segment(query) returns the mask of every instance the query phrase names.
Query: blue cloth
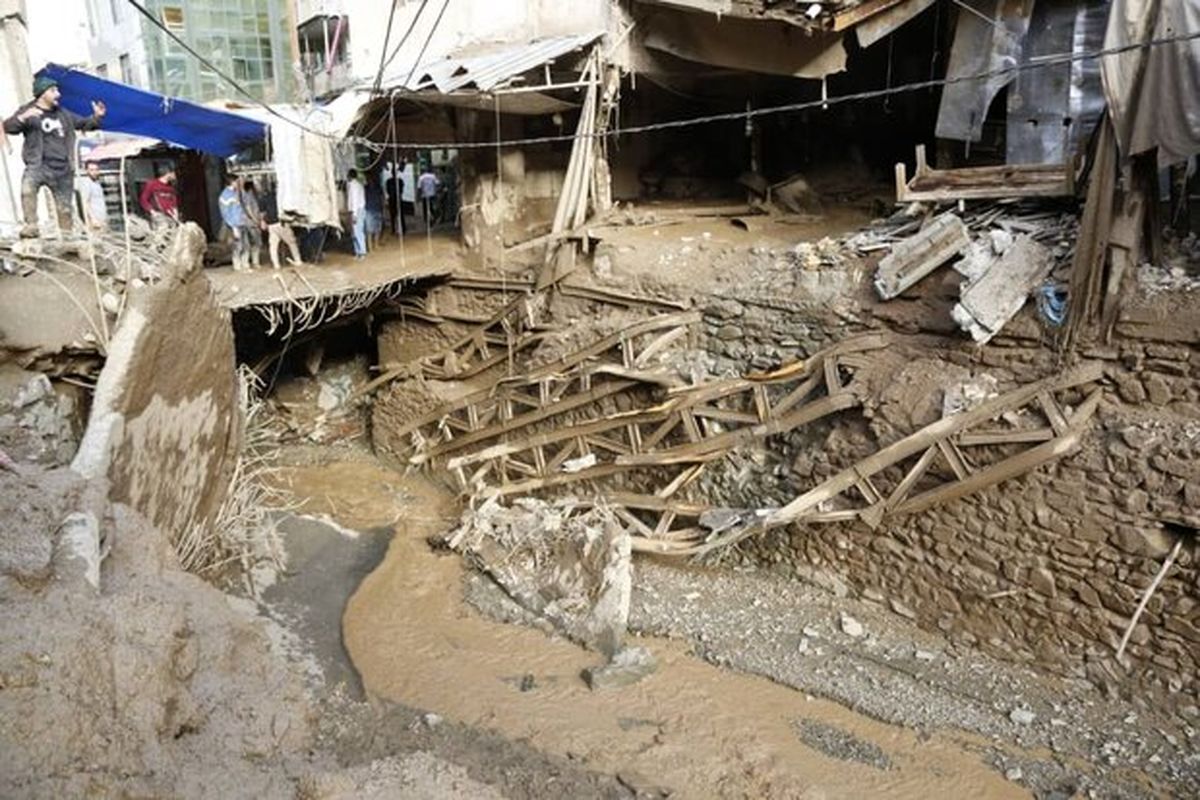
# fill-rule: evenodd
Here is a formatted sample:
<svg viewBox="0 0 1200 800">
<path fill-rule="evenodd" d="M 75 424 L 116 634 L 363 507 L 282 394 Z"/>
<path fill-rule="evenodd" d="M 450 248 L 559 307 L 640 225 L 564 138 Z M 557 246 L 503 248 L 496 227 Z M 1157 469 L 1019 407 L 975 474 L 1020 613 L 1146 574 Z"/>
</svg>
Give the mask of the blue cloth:
<svg viewBox="0 0 1200 800">
<path fill-rule="evenodd" d="M 1067 313 L 1067 293 L 1050 281 L 1038 288 L 1036 296 L 1037 306 L 1043 318 L 1053 327 L 1060 327 L 1066 319 Z"/>
<path fill-rule="evenodd" d="M 222 192 L 219 198 L 220 213 L 223 221 L 230 228 L 240 228 L 246 226 L 246 217 L 244 209 L 241 203 L 240 193 L 233 187 L 227 186 Z"/>
<path fill-rule="evenodd" d="M 231 156 L 266 137 L 268 128 L 265 124 L 243 116 L 205 107 L 179 99 L 168 97 L 50 63 L 37 73 L 38 77 L 47 77 L 56 81 L 62 94 L 61 105 L 76 114 L 87 117 L 92 114 L 91 101 L 99 100 L 107 105 L 107 113 L 103 120 L 103 129 L 150 137 L 221 157 Z"/>
</svg>

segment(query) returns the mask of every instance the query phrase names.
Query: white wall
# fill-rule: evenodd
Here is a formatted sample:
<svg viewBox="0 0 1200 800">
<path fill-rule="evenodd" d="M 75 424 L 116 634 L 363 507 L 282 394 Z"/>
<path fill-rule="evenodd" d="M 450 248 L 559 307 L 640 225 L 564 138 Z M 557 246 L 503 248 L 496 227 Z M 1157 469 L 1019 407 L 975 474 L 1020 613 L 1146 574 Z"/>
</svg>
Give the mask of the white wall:
<svg viewBox="0 0 1200 800">
<path fill-rule="evenodd" d="M 493 42 L 520 42 L 552 36 L 606 30 L 609 23 L 611 0 L 450 0 L 420 60 L 421 64 L 432 61 L 473 44 Z M 380 64 L 380 53 L 387 28 L 390 0 L 341 0 L 350 19 L 351 58 L 357 80 L 372 80 Z M 424 12 L 386 73 L 404 79 L 433 28 L 445 0 L 429 0 Z M 388 52 L 395 48 L 421 7 L 419 0 L 402 0 L 396 10 Z"/>
<path fill-rule="evenodd" d="M 89 59 L 88 41 L 89 31 L 86 4 L 90 0 L 34 0 L 27 3 L 27 19 L 30 59 L 35 72 L 48 63 L 55 63 L 67 66 L 87 63 Z"/>
<path fill-rule="evenodd" d="M 112 14 L 112 3 L 108 0 L 74 0 L 77 4 L 90 6 L 93 17 L 96 35 L 88 38 L 89 59 L 93 67 L 106 64 L 108 78 L 115 80 L 124 80 L 138 86 L 145 87 L 149 85 L 149 68 L 143 39 L 142 18 L 134 8 L 127 3 L 117 3 L 120 10 L 120 18 L 114 21 Z M 122 76 L 120 68 L 120 57 L 127 53 L 130 57 L 132 75 Z"/>
</svg>

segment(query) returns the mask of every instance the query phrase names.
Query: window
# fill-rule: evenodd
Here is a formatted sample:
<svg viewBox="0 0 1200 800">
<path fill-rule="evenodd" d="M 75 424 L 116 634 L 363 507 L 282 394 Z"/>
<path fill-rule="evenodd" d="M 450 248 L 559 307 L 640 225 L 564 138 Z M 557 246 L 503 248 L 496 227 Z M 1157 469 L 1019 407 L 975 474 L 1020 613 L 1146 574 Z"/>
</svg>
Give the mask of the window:
<svg viewBox="0 0 1200 800">
<path fill-rule="evenodd" d="M 108 64 L 100 64 L 96 66 L 96 73 L 99 77 L 103 78 L 107 78 L 108 74 Z"/>
<path fill-rule="evenodd" d="M 124 54 L 119 57 L 120 79 L 122 82 L 130 85 L 136 85 L 137 82 L 133 74 L 131 59 L 129 54 Z"/>
<path fill-rule="evenodd" d="M 170 30 L 174 32 L 182 32 L 185 26 L 183 9 L 178 6 L 164 6 L 161 13 L 163 24 Z"/>
<path fill-rule="evenodd" d="M 122 18 L 122 14 L 121 9 L 124 4 L 123 0 L 110 0 L 110 8 L 114 25 L 119 23 Z"/>
</svg>

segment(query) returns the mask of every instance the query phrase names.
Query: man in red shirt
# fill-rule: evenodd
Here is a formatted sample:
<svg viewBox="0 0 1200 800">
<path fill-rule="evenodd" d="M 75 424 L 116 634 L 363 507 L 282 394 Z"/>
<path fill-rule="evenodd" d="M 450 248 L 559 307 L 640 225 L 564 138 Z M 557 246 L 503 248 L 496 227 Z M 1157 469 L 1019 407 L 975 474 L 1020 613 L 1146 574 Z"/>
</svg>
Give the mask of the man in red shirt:
<svg viewBox="0 0 1200 800">
<path fill-rule="evenodd" d="M 139 198 L 140 206 L 149 216 L 156 228 L 166 224 L 179 222 L 178 207 L 178 195 L 174 187 L 177 176 L 173 168 L 163 168 L 160 172 L 158 177 L 148 182 L 144 187 Z"/>
</svg>

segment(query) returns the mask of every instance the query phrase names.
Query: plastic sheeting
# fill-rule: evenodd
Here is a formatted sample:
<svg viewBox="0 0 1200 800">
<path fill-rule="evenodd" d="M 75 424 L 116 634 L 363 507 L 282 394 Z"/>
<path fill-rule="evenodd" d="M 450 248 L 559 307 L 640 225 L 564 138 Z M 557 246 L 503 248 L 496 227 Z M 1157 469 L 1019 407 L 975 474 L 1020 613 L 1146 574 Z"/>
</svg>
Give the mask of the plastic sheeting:
<svg viewBox="0 0 1200 800">
<path fill-rule="evenodd" d="M 1158 162 L 1161 167 L 1180 162 L 1200 152 L 1200 38 L 1104 57 L 1102 65 L 1103 81 L 1122 157 L 1127 157 L 1158 148 Z M 1106 49 L 1150 40 L 1200 33 L 1200 3 L 1184 0 L 1113 0 L 1104 44 Z"/>
<path fill-rule="evenodd" d="M 214 155 L 228 157 L 257 142 L 264 141 L 268 127 L 262 122 L 147 91 L 50 63 L 36 74 L 56 79 L 62 93 L 62 105 L 72 112 L 86 116 L 92 115 L 91 101 L 98 100 L 106 103 L 107 111 L 103 124 L 104 129 L 149 137 Z"/>
</svg>

